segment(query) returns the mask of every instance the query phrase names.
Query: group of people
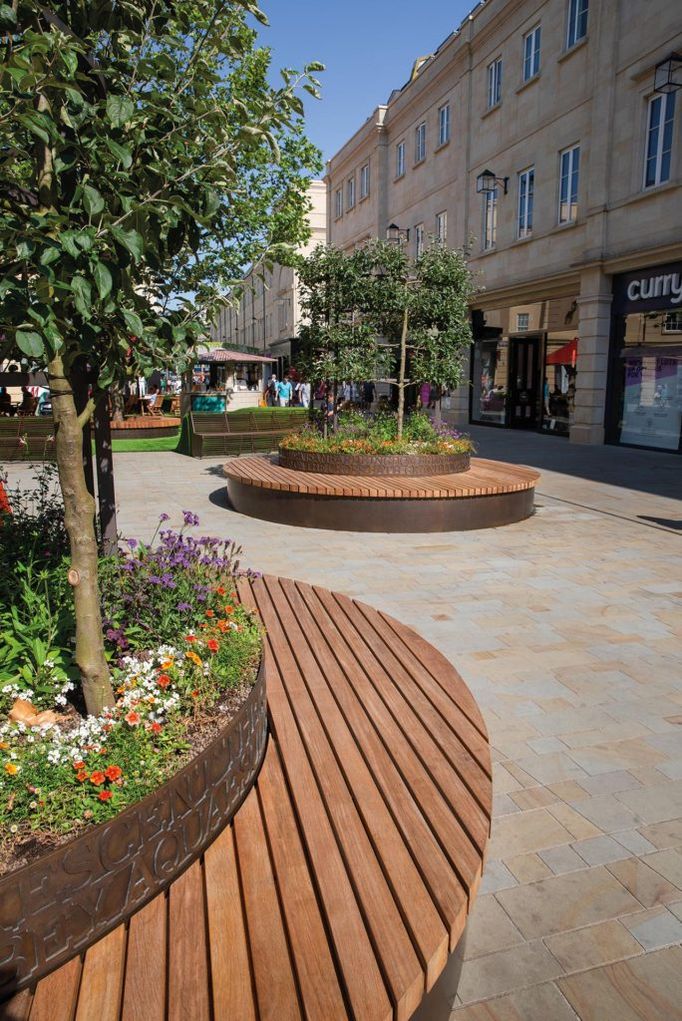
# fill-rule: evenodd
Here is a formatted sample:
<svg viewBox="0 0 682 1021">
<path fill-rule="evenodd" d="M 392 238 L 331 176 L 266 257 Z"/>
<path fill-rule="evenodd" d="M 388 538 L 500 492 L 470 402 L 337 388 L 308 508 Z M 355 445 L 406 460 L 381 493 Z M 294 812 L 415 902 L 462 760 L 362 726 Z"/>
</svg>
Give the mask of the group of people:
<svg viewBox="0 0 682 1021">
<path fill-rule="evenodd" d="M 267 405 L 271 407 L 290 407 L 295 406 L 305 408 L 310 406 L 311 387 L 309 382 L 301 380 L 293 381 L 287 372 L 282 380 L 278 380 L 275 374 L 271 376 L 265 391 L 265 400 Z"/>
<path fill-rule="evenodd" d="M 23 416 L 29 416 L 40 414 L 40 406 L 49 399 L 49 391 L 44 387 L 36 387 L 30 388 L 26 386 L 21 387 L 22 398 L 20 404 L 13 404 L 10 394 L 5 386 L 0 386 L 0 416 L 7 417 L 16 415 Z"/>
</svg>

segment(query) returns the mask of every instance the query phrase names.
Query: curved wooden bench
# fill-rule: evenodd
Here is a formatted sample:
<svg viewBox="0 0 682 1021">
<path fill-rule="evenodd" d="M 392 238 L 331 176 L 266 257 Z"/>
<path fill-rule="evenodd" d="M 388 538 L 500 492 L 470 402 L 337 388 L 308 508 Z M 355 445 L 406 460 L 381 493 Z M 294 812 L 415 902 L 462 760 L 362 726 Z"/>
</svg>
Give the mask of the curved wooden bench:
<svg viewBox="0 0 682 1021">
<path fill-rule="evenodd" d="M 436 531 L 492 527 L 521 520 L 533 512 L 534 488 L 540 474 L 529 468 L 478 458 L 472 459 L 470 469 L 464 472 L 423 477 L 338 475 L 326 475 L 283 468 L 273 458 L 249 457 L 231 461 L 224 468 L 230 501 L 235 510 L 258 518 L 307 527 L 387 532 Z"/>
<path fill-rule="evenodd" d="M 267 629 L 265 656 L 271 735 L 259 779 L 231 824 L 167 892 L 92 947 L 5 1005 L 5 1021 L 286 1021 L 407 1021 L 437 978 L 460 937 L 480 879 L 491 816 L 491 768 L 486 729 L 476 703 L 452 665 L 414 631 L 366 605 L 314 586 L 268 577 L 242 586 L 242 600 L 258 608 Z"/>
</svg>

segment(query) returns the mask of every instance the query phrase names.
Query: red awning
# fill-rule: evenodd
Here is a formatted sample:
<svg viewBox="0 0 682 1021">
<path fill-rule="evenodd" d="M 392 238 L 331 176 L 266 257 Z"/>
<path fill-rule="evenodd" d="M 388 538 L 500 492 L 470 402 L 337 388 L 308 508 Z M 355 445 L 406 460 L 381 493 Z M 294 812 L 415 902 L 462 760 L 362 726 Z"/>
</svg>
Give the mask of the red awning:
<svg viewBox="0 0 682 1021">
<path fill-rule="evenodd" d="M 277 359 L 272 357 L 268 357 L 251 354 L 235 350 L 229 350 L 217 348 L 198 355 L 196 360 L 201 363 L 250 362 L 257 362 L 270 364 Z"/>
<path fill-rule="evenodd" d="M 576 367 L 578 347 L 578 338 L 573 338 L 570 342 L 548 355 L 546 359 L 546 364 L 551 365 L 569 365 Z"/>
</svg>

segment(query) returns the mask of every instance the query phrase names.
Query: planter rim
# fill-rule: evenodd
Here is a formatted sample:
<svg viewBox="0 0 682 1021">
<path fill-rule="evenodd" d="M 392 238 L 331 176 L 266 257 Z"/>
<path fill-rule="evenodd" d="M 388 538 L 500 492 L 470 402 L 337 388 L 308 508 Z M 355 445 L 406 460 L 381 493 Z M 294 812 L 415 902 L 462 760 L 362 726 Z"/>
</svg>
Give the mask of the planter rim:
<svg viewBox="0 0 682 1021">
<path fill-rule="evenodd" d="M 423 476 L 455 474 L 469 470 L 471 453 L 431 454 L 374 454 L 335 452 L 314 452 L 295 450 L 279 446 L 279 467 L 310 473 L 368 476 Z"/>
<path fill-rule="evenodd" d="M 265 754 L 268 726 L 263 648 L 255 682 L 239 710 L 207 745 L 160 786 L 107 821 L 98 824 L 24 866 L 0 876 L 0 998 L 4 998 L 38 980 L 78 954 L 125 921 L 166 888 L 197 859 L 233 817 L 254 784 Z"/>
</svg>

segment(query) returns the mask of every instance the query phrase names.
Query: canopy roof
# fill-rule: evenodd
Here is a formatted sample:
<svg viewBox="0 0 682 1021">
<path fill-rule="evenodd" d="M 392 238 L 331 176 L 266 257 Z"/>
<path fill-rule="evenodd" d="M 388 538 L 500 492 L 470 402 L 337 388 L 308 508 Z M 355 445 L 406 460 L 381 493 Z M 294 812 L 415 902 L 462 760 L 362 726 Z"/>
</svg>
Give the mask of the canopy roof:
<svg viewBox="0 0 682 1021">
<path fill-rule="evenodd" d="M 271 364 L 276 358 L 251 354 L 236 350 L 228 350 L 221 348 L 217 348 L 198 355 L 196 360 L 202 363 L 249 362 L 258 362 Z"/>
</svg>

